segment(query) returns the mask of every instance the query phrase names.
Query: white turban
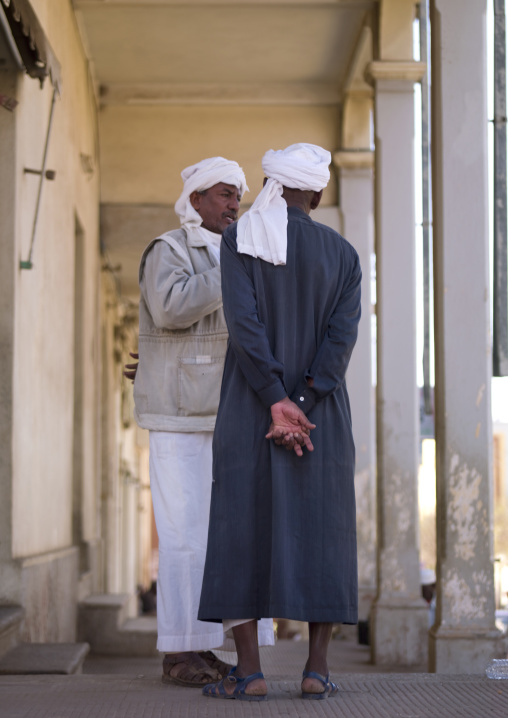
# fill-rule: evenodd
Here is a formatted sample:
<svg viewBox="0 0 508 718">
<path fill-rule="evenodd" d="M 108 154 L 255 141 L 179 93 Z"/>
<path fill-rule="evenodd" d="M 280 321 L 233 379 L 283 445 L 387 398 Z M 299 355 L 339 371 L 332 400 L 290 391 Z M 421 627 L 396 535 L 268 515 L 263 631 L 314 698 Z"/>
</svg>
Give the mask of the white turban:
<svg viewBox="0 0 508 718">
<path fill-rule="evenodd" d="M 237 233 L 237 244 L 238 252 L 248 254 L 274 264 L 286 264 L 287 248 L 287 205 L 282 196 L 283 187 L 305 190 L 320 191 L 326 187 L 330 178 L 329 166 L 331 162 L 331 153 L 318 146 L 304 143 L 298 143 L 278 151 L 269 150 L 263 157 L 262 166 L 268 180 L 249 211 L 239 219 Z"/>
<path fill-rule="evenodd" d="M 228 160 L 222 157 L 212 157 L 184 169 L 181 174 L 184 184 L 183 192 L 175 204 L 175 212 L 179 217 L 182 225 L 187 229 L 200 227 L 202 219 L 198 212 L 193 208 L 189 198 L 192 192 L 206 190 L 219 183 L 224 183 L 237 187 L 242 196 L 248 189 L 244 172 L 237 162 Z"/>
</svg>

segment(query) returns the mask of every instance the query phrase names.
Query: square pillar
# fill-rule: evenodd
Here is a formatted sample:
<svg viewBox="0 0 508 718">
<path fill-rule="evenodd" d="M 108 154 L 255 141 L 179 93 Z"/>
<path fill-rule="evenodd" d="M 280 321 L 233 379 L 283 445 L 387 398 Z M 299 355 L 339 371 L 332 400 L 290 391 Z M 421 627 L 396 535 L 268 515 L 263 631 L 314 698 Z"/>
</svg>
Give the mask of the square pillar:
<svg viewBox="0 0 508 718">
<path fill-rule="evenodd" d="M 411 61 L 375 61 L 366 69 L 375 87 L 375 220 L 377 283 L 377 505 L 378 518 L 377 595 L 371 614 L 372 657 L 375 664 L 417 665 L 425 661 L 427 657 L 428 609 L 421 596 L 419 572 L 418 515 L 418 473 L 419 411 L 416 371 L 416 299 L 414 157 L 414 84 L 423 76 L 425 65 Z"/>
<path fill-rule="evenodd" d="M 436 622 L 429 635 L 430 671 L 442 673 L 481 673 L 491 658 L 502 656 L 502 644 L 495 626 L 494 574 L 492 561 L 491 368 L 489 291 L 487 168 L 486 1 L 469 0 L 466 13 L 462 0 L 432 0 L 431 5 L 432 52 L 432 132 L 436 381 L 435 388 L 437 500 L 437 595 Z"/>
<path fill-rule="evenodd" d="M 20 574 L 18 565 L 13 559 L 13 472 L 14 378 L 15 364 L 14 359 L 16 295 L 19 260 L 19 250 L 16 245 L 16 202 L 18 189 L 17 182 L 16 147 L 17 141 L 17 115 L 0 107 L 0 134 L 2 146 L 2 159 L 0 165 L 0 335 L 1 339 L 0 368 L 2 379 L 0 390 L 0 593 L 0 604 L 21 604 Z M 18 93 L 17 72 L 3 71 L 0 75 L 0 93 L 15 98 Z"/>
<path fill-rule="evenodd" d="M 355 483 L 357 502 L 357 531 L 359 598 L 359 620 L 367 620 L 376 594 L 376 507 L 375 398 L 372 383 L 372 342 L 371 319 L 372 314 L 371 281 L 371 259 L 373 251 L 373 152 L 369 150 L 343 150 L 334 154 L 334 165 L 339 169 L 340 205 L 343 233 L 358 252 L 362 268 L 362 314 L 356 346 L 347 373 L 348 392 L 351 402 L 356 455 Z"/>
</svg>

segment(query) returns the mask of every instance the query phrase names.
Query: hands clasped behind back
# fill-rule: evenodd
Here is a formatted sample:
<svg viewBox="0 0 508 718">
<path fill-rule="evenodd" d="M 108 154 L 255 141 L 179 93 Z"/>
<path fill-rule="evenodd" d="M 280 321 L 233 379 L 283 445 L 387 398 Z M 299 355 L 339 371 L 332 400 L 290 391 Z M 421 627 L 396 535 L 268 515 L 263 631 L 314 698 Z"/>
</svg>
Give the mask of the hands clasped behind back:
<svg viewBox="0 0 508 718">
<path fill-rule="evenodd" d="M 293 450 L 298 456 L 303 456 L 303 446 L 309 451 L 313 451 L 314 447 L 310 438 L 310 431 L 316 427 L 311 423 L 299 407 L 286 396 L 284 399 L 276 403 L 271 406 L 271 412 L 272 420 L 269 431 L 266 435 L 266 439 L 273 439 L 274 443 L 278 445 L 283 446 L 289 451 Z"/>
</svg>

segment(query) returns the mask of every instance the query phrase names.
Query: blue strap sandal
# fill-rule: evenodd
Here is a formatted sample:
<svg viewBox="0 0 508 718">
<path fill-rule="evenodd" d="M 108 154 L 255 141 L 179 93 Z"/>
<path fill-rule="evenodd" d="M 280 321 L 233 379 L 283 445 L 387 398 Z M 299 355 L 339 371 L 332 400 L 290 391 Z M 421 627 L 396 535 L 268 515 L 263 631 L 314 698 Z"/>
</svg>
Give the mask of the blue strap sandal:
<svg viewBox="0 0 508 718">
<path fill-rule="evenodd" d="M 264 679 L 264 675 L 260 672 L 252 674 L 244 678 L 237 677 L 235 674 L 236 667 L 233 667 L 228 675 L 218 682 L 205 685 L 202 689 L 202 694 L 208 697 L 224 699 L 233 699 L 249 701 L 263 701 L 267 699 L 266 695 L 247 694 L 245 691 L 246 687 L 253 681 L 257 679 Z M 226 692 L 224 685 L 227 684 L 235 684 L 232 693 Z"/>
<path fill-rule="evenodd" d="M 326 677 L 313 671 L 309 671 L 303 670 L 302 680 L 306 678 L 312 678 L 317 680 L 322 683 L 324 690 L 318 693 L 307 692 L 302 689 L 301 695 L 303 699 L 320 700 L 335 696 L 338 692 L 338 687 L 335 683 L 331 682 L 328 674 Z"/>
</svg>

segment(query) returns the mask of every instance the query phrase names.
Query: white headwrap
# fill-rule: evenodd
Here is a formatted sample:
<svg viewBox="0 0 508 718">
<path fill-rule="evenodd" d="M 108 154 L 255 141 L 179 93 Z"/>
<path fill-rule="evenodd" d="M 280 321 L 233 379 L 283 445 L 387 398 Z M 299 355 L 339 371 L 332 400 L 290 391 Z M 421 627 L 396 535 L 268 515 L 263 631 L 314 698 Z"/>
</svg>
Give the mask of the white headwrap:
<svg viewBox="0 0 508 718">
<path fill-rule="evenodd" d="M 278 151 L 270 150 L 263 156 L 262 167 L 268 180 L 248 212 L 243 215 L 238 222 L 237 237 L 238 252 L 248 254 L 274 264 L 285 264 L 287 253 L 287 205 L 282 196 L 283 187 L 319 191 L 325 188 L 330 178 L 329 166 L 331 162 L 331 154 L 326 150 L 313 144 L 299 143 Z"/>
<path fill-rule="evenodd" d="M 183 192 L 175 204 L 175 212 L 179 216 L 182 226 L 188 229 L 201 227 L 202 219 L 198 212 L 193 208 L 189 198 L 192 192 L 206 190 L 219 183 L 224 183 L 237 187 L 242 196 L 248 189 L 244 172 L 237 162 L 228 160 L 222 157 L 215 157 L 206 159 L 184 169 L 181 174 L 184 184 Z"/>
</svg>

